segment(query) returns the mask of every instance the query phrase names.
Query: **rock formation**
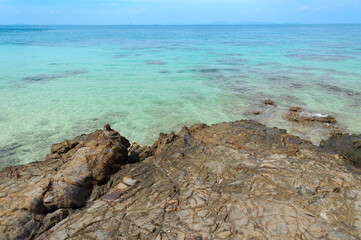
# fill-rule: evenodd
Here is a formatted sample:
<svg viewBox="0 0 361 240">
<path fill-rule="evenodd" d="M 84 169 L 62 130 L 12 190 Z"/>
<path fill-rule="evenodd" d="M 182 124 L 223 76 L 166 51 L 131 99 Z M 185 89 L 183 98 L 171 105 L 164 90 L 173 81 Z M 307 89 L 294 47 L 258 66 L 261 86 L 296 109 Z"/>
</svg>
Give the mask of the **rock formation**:
<svg viewBox="0 0 361 240">
<path fill-rule="evenodd" d="M 260 101 L 265 105 L 272 106 L 274 105 L 274 101 L 271 100 L 271 99 L 268 99 Z"/>
<path fill-rule="evenodd" d="M 321 148 L 277 128 L 270 128 L 253 121 L 239 121 L 213 125 L 197 124 L 189 128 L 185 127 L 178 133 L 161 134 L 153 146 L 143 146 L 133 143 L 129 148 L 129 142 L 107 126 L 102 130 L 53 145 L 46 161 L 20 166 L 7 168 L 0 172 L 0 239 L 212 239 L 359 239 L 361 235 L 361 178 L 359 170 L 352 165 L 352 156 L 359 156 L 359 147 L 345 149 L 340 156 L 335 143 L 342 140 L 337 138 L 325 142 Z"/>
<path fill-rule="evenodd" d="M 334 134 L 336 135 L 332 135 L 328 140 L 320 142 L 320 146 L 325 149 L 329 150 L 344 156 L 354 163 L 357 167 L 361 167 L 361 133 L 360 135 L 338 134 Z"/>
<path fill-rule="evenodd" d="M 106 126 L 103 131 L 99 130 L 88 135 L 83 135 L 70 141 L 66 141 L 51 146 L 51 153 L 47 155 L 45 162 L 35 163 L 22 166 L 13 167 L 9 167 L 3 170 L 0 174 L 1 205 L 0 208 L 1 215 L 0 220 L 0 239 L 31 239 L 36 235 L 50 228 L 57 222 L 65 218 L 69 215 L 69 209 L 74 209 L 82 207 L 91 194 L 93 187 L 108 181 L 111 174 L 117 172 L 126 161 L 129 142 L 115 131 Z"/>
<path fill-rule="evenodd" d="M 310 112 L 304 111 L 302 108 L 298 107 L 291 107 L 289 108 L 289 112 L 286 116 L 286 119 L 292 122 L 294 122 L 299 124 L 308 125 L 318 123 L 332 125 L 336 123 L 337 123 L 337 121 L 334 117 L 326 115 L 316 114 L 314 114 Z"/>
</svg>

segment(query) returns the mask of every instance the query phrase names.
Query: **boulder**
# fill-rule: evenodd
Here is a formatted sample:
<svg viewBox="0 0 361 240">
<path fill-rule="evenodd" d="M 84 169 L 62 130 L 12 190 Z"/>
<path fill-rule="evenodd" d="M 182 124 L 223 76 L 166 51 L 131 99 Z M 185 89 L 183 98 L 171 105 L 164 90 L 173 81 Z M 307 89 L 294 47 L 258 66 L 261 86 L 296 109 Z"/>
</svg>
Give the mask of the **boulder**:
<svg viewBox="0 0 361 240">
<path fill-rule="evenodd" d="M 93 133 L 75 138 L 75 139 L 52 145 L 50 148 L 51 153 L 47 155 L 45 162 L 32 163 L 24 166 L 9 167 L 0 172 L 0 190 L 3 194 L 0 210 L 0 219 L 1 223 L 0 234 L 0 239 L 32 239 L 35 234 L 39 231 L 44 231 L 53 224 L 48 222 L 54 222 L 52 217 L 48 220 L 47 216 L 59 209 L 73 209 L 82 207 L 91 193 L 94 185 L 102 184 L 108 180 L 112 174 L 118 171 L 127 161 L 129 142 L 108 126 L 102 130 L 98 130 Z M 24 231 L 23 225 L 27 226 Z M 62 212 L 61 216 L 65 216 Z"/>
</svg>

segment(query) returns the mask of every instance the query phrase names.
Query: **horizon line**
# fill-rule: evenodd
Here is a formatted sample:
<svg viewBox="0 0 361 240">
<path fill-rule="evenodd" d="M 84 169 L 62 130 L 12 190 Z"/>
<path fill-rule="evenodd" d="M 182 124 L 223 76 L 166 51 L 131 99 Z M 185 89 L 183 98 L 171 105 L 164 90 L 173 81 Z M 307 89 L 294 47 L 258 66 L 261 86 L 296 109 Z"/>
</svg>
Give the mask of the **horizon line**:
<svg viewBox="0 0 361 240">
<path fill-rule="evenodd" d="M 249 25 L 360 25 L 361 23 L 276 23 L 258 22 L 260 23 L 255 22 L 253 22 L 248 23 L 211 23 L 183 24 L 135 24 L 131 23 L 127 24 L 35 24 L 24 24 L 20 23 L 10 24 L 1 24 L 0 22 L 0 26 L 205 26 L 209 25 L 214 26 L 228 26 Z"/>
</svg>

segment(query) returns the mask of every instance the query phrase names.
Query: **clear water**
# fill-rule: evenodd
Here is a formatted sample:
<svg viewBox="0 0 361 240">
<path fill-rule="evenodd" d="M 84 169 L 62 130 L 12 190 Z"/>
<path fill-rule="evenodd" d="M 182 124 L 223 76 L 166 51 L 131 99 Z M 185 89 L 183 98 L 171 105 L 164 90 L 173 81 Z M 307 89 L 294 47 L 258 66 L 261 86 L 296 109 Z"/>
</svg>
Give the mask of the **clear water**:
<svg viewBox="0 0 361 240">
<path fill-rule="evenodd" d="M 361 133 L 361 25 L 268 25 L 261 26 L 0 26 L 0 167 L 43 160 L 51 144 L 100 128 L 107 122 L 129 140 L 151 145 L 160 132 L 178 131 L 183 125 L 204 122 L 208 124 L 239 119 L 252 118 L 272 126 L 282 127 L 316 143 L 323 137 L 323 132 L 310 128 L 301 128 L 285 121 L 283 117 L 288 106 L 301 106 L 317 113 L 330 114 L 336 117 L 345 131 Z M 259 101 L 267 98 L 274 99 L 278 107 L 264 108 Z M 263 114 L 254 117 L 248 113 L 253 110 L 262 110 Z"/>
</svg>

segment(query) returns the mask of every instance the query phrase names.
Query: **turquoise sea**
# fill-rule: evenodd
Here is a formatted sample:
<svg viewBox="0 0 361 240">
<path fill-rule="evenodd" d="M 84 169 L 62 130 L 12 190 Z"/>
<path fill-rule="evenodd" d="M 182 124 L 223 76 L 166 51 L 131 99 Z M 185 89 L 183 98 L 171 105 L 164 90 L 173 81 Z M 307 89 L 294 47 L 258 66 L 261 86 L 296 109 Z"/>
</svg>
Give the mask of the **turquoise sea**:
<svg viewBox="0 0 361 240">
<path fill-rule="evenodd" d="M 300 106 L 320 114 L 329 114 L 336 117 L 344 131 L 361 133 L 361 25 L 241 25 L 237 26 L 0 26 L 0 168 L 44 159 L 51 144 L 102 128 L 107 123 L 131 141 L 147 144 L 152 144 L 160 132 L 178 131 L 182 126 L 202 122 L 209 124 L 240 119 L 255 119 L 270 126 L 282 127 L 317 144 L 325 135 L 322 130 L 294 125 L 283 119 L 289 106 Z M 276 107 L 263 107 L 259 100 L 272 98 L 276 103 Z M 256 117 L 248 113 L 253 110 L 262 110 L 262 114 Z"/>
</svg>

